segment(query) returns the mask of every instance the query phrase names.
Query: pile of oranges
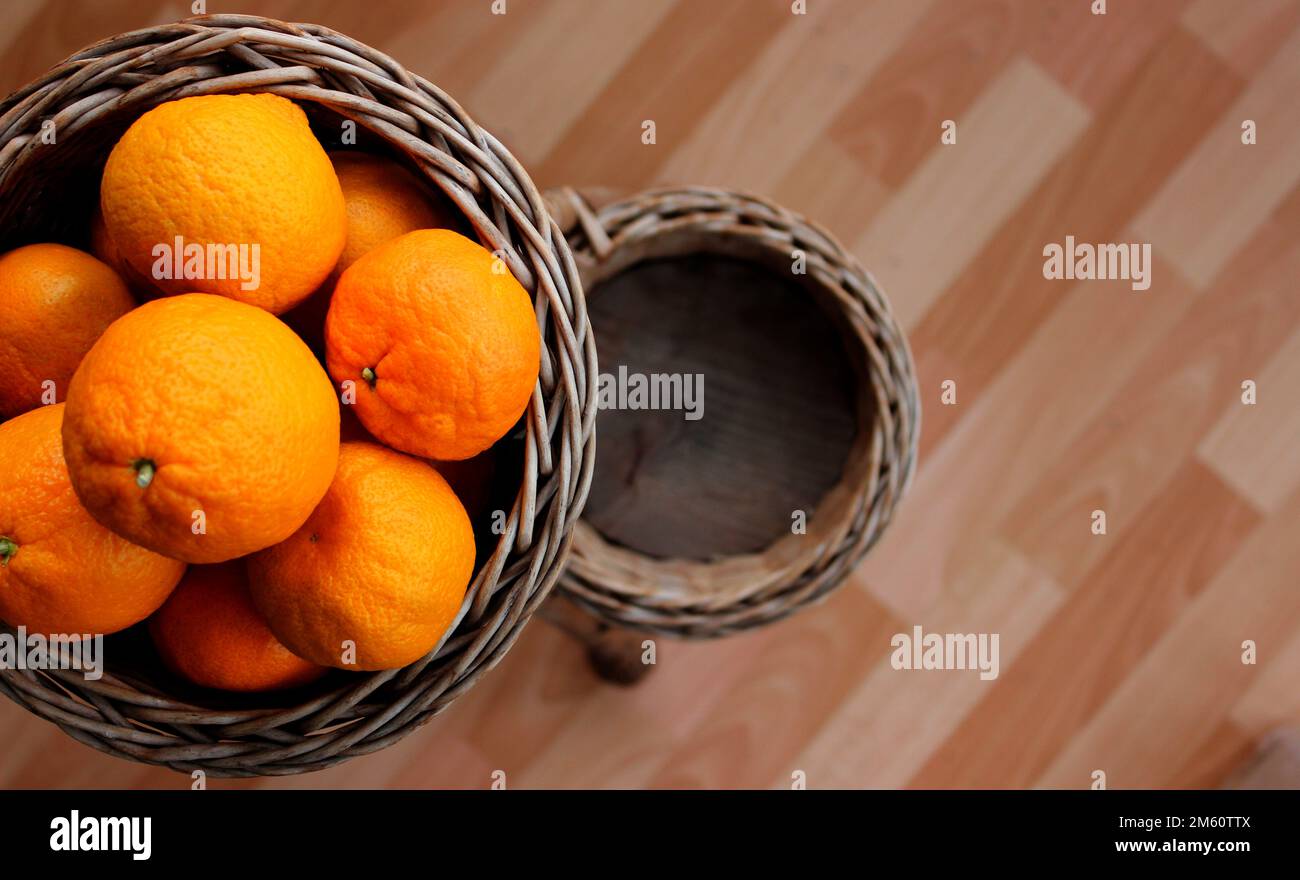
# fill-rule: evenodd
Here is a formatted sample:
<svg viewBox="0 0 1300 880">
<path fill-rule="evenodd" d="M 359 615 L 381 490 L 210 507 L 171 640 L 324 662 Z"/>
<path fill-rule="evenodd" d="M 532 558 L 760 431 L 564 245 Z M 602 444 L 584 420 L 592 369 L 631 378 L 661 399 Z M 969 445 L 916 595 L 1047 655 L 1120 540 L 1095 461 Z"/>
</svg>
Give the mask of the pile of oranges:
<svg viewBox="0 0 1300 880">
<path fill-rule="evenodd" d="M 146 620 L 159 655 L 172 672 L 200 686 L 244 692 L 295 687 L 334 667 L 356 671 L 398 668 L 427 655 L 456 623 L 475 566 L 474 532 L 469 514 L 484 493 L 486 451 L 518 423 L 535 391 L 540 361 L 538 323 L 532 300 L 502 262 L 471 238 L 452 205 L 393 160 L 350 150 L 327 155 L 296 103 L 270 93 L 192 97 L 162 104 L 137 119 L 113 148 L 103 173 L 89 254 L 54 242 L 28 245 L 0 257 L 0 555 L 0 620 L 44 634 L 111 634 Z"/>
</svg>

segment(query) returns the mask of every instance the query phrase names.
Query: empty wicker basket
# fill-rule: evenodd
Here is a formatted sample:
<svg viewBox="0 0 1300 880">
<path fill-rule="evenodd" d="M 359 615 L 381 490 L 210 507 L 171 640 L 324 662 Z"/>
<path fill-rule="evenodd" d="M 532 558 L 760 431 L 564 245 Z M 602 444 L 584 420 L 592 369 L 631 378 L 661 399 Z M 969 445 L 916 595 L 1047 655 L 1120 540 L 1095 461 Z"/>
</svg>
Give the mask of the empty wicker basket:
<svg viewBox="0 0 1300 880">
<path fill-rule="evenodd" d="M 766 200 L 722 190 L 695 187 L 653 191 L 616 201 L 564 188 L 549 194 L 553 212 L 568 233 L 602 345 L 605 370 L 618 369 L 618 341 L 600 320 L 606 290 L 639 266 L 715 255 L 750 264 L 752 270 L 801 291 L 795 309 L 820 308 L 833 318 L 850 369 L 842 374 L 847 390 L 839 408 L 851 436 L 842 465 L 832 461 L 831 487 L 812 503 L 805 529 L 784 528 L 767 545 L 736 553 L 679 555 L 671 552 L 674 543 L 695 545 L 688 522 L 675 530 L 655 553 L 634 547 L 645 527 L 616 541 L 594 524 L 603 470 L 637 465 L 617 459 L 644 457 L 656 438 L 641 437 L 626 455 L 614 448 L 617 441 L 601 415 L 602 448 L 593 499 L 575 533 L 574 548 L 560 585 L 565 596 L 610 625 L 683 637 L 708 638 L 774 622 L 824 597 L 840 583 L 882 535 L 909 483 L 915 463 L 920 417 L 912 360 L 906 342 L 875 282 L 830 234 L 805 219 Z M 672 348 L 692 332 L 689 318 L 672 329 L 656 325 L 658 303 L 623 321 L 626 336 L 674 335 L 661 344 Z M 737 321 L 751 297 L 743 293 L 699 338 L 707 349 L 718 343 L 720 324 Z M 746 422 L 724 412 L 756 441 L 790 428 L 768 418 Z M 654 487 L 653 491 L 673 501 L 709 492 L 705 470 L 698 486 Z M 669 277 L 648 299 L 668 301 L 675 282 Z M 765 384 L 773 377 L 732 375 L 726 381 Z M 684 500 L 661 513 L 667 518 L 686 516 Z M 747 447 L 732 438 L 727 454 L 743 458 Z M 613 677 L 635 678 L 635 672 L 614 670 Z M 696 428 L 682 426 L 683 437 Z"/>
<path fill-rule="evenodd" d="M 533 295 L 543 339 L 540 379 L 523 423 L 503 453 L 520 479 L 509 487 L 504 531 L 480 563 L 456 627 L 432 653 L 405 669 L 372 674 L 335 673 L 310 690 L 286 696 L 242 697 L 191 692 L 164 675 L 148 647 L 129 632 L 109 639 L 104 678 L 87 682 L 79 672 L 0 671 L 0 692 L 89 746 L 118 757 L 221 776 L 280 775 L 321 769 L 389 746 L 443 710 L 504 655 L 558 578 L 586 493 L 593 461 L 595 350 L 577 273 L 566 242 L 529 177 L 509 152 L 444 93 L 384 55 L 327 28 L 239 15 L 216 15 L 124 34 L 79 52 L 0 104 L 0 241 L 6 249 L 36 240 L 83 242 L 106 154 L 132 120 L 161 102 L 193 95 L 243 91 L 271 91 L 302 103 L 315 124 L 338 131 L 344 119 L 355 121 L 357 132 L 419 172 L 460 208 L 487 248 L 501 253 L 512 271 Z M 40 138 L 47 120 L 58 134 L 54 145 Z"/>
</svg>

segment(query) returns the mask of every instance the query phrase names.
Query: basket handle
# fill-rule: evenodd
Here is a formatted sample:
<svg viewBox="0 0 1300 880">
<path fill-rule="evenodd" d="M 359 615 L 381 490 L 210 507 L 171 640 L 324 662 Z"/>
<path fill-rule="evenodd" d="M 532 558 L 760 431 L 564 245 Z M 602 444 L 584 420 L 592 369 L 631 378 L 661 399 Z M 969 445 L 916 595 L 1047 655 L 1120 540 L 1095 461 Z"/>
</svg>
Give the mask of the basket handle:
<svg viewBox="0 0 1300 880">
<path fill-rule="evenodd" d="M 581 191 L 569 186 L 561 186 L 547 190 L 544 194 L 544 199 L 551 214 L 564 234 L 568 236 L 580 228 L 586 237 L 597 260 L 603 261 L 613 249 L 613 245 L 598 216 L 600 209 L 617 200 L 619 193 L 615 189 L 603 187 L 585 189 Z"/>
</svg>

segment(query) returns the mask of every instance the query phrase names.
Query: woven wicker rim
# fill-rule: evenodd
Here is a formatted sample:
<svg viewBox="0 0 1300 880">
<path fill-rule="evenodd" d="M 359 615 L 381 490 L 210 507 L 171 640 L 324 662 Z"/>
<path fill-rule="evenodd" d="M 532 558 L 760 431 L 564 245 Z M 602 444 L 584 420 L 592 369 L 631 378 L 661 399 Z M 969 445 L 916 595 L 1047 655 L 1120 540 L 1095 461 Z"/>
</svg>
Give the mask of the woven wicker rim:
<svg viewBox="0 0 1300 880">
<path fill-rule="evenodd" d="M 913 363 L 907 343 L 877 283 L 828 232 L 802 217 L 761 198 L 718 189 L 691 187 L 655 190 L 597 207 L 608 195 L 563 189 L 548 193 L 554 215 L 568 232 L 585 288 L 592 296 L 601 283 L 642 260 L 694 253 L 713 253 L 750 259 L 789 274 L 795 251 L 805 254 L 805 287 L 840 320 L 859 376 L 858 432 L 839 483 L 820 501 L 803 535 L 784 535 L 762 551 L 710 560 L 652 558 L 607 540 L 585 520 L 575 530 L 574 548 L 560 588 L 583 608 L 613 624 L 683 637 L 716 637 L 773 622 L 821 599 L 838 586 L 881 536 L 912 479 L 919 435 L 920 413 Z"/>
<path fill-rule="evenodd" d="M 200 94 L 263 91 L 327 107 L 398 148 L 467 215 L 485 245 L 498 252 L 534 297 L 543 339 L 540 378 L 525 418 L 523 479 L 494 551 L 476 574 L 454 630 L 429 655 L 404 669 L 348 676 L 331 691 L 280 708 L 210 709 L 171 697 L 158 683 L 113 673 L 111 658 L 103 679 L 87 682 L 79 672 L 0 671 L 0 692 L 81 742 L 117 757 L 220 776 L 283 775 L 318 770 L 389 746 L 438 714 L 500 660 L 552 588 L 565 558 L 590 482 L 594 452 L 596 355 L 578 274 L 565 240 L 528 175 L 508 151 L 441 90 L 374 49 L 324 27 L 241 15 L 213 15 L 122 34 L 81 51 L 0 103 L 0 230 L 22 223 L 60 163 L 42 162 L 41 123 L 53 119 L 61 145 L 116 113 L 138 114 L 162 102 Z"/>
</svg>

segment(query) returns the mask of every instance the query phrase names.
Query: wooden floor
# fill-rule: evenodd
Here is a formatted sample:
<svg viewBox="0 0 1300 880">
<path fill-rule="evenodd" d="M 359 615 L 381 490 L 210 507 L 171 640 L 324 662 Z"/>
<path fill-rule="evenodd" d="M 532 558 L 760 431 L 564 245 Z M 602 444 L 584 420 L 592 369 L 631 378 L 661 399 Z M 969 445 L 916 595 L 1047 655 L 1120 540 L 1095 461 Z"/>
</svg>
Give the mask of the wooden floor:
<svg viewBox="0 0 1300 880">
<path fill-rule="evenodd" d="M 1090 15 L 1091 0 L 807 0 L 807 16 L 791 15 L 789 0 L 512 0 L 504 17 L 489 14 L 489 2 L 208 2 L 208 6 L 325 23 L 381 48 L 448 90 L 513 149 L 542 185 L 704 183 L 760 191 L 827 224 L 883 282 L 914 344 L 925 407 L 921 468 L 899 519 L 851 581 L 823 605 L 755 634 L 709 644 L 660 643 L 659 667 L 642 687 L 625 691 L 595 681 L 575 643 L 538 621 L 497 669 L 441 717 L 394 748 L 313 776 L 235 785 L 271 787 L 486 787 L 504 769 L 509 787 L 785 787 L 802 770 L 810 787 L 1087 787 L 1100 769 L 1111 787 L 1216 786 L 1268 731 L 1300 716 L 1300 0 L 1109 0 L 1107 16 Z M 182 2 L 5 3 L 0 85 L 7 92 L 93 39 L 174 17 Z M 184 786 L 188 778 L 99 756 L 7 702 L 0 707 L 0 786 Z M 1155 254 L 1152 286 L 1139 294 L 1126 282 L 1044 280 L 1042 248 L 1069 235 L 1086 242 L 1148 242 Z M 894 671 L 889 637 L 919 624 L 927 631 L 1000 633 L 1001 673 Z M 957 405 L 940 405 L 941 382 L 957 382 Z M 940 145 L 941 123 L 956 121 L 957 144 Z M 1242 405 L 1242 381 L 1257 382 L 1258 404 Z M 1258 664 L 1241 663 L 1243 640 L 1257 643 Z M 1107 512 L 1107 535 L 1091 534 L 1095 509 Z M 640 142 L 644 119 L 656 121 L 657 144 Z M 1258 143 L 1241 143 L 1245 119 L 1256 122 Z"/>
</svg>

